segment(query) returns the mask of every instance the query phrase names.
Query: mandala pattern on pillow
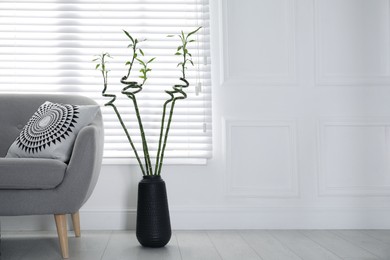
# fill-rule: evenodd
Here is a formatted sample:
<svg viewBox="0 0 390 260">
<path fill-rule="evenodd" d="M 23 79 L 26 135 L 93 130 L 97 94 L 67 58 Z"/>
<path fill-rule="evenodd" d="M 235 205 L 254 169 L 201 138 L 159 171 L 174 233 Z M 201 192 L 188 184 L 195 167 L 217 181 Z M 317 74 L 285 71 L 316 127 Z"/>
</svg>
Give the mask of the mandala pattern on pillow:
<svg viewBox="0 0 390 260">
<path fill-rule="evenodd" d="M 97 105 L 89 105 L 81 106 L 69 104 L 60 104 L 47 101 L 39 107 L 26 124 L 14 142 L 10 147 L 6 156 L 10 158 L 46 158 L 57 159 L 66 162 L 69 160 L 73 147 L 74 142 L 79 131 L 85 126 L 91 123 L 95 117 L 99 108 Z"/>
<path fill-rule="evenodd" d="M 58 104 L 46 102 L 42 105 L 32 117 L 16 139 L 16 142 L 19 148 L 23 150 L 27 153 L 34 153 L 46 148 L 46 146 L 54 145 L 58 142 L 65 140 L 73 130 L 78 119 L 78 106 L 66 104 Z"/>
</svg>

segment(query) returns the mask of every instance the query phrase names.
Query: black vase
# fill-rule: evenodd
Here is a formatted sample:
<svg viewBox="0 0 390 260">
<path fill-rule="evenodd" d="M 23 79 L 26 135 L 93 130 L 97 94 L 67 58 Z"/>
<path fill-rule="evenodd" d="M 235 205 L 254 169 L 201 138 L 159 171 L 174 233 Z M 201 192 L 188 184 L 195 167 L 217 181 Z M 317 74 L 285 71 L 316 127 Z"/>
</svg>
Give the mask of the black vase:
<svg viewBox="0 0 390 260">
<path fill-rule="evenodd" d="M 168 243 L 171 237 L 171 229 L 168 204 L 165 181 L 160 177 L 162 176 L 150 175 L 148 176 L 144 176 L 138 185 L 138 195 L 137 214 L 136 235 L 139 242 L 142 246 L 149 247 L 163 247 Z"/>
</svg>

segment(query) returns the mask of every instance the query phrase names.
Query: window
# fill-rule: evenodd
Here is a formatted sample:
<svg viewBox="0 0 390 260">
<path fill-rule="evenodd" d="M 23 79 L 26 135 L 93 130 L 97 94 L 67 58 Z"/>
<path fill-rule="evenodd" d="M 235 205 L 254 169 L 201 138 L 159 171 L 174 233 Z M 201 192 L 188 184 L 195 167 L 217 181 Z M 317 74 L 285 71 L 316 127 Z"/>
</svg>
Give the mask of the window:
<svg viewBox="0 0 390 260">
<path fill-rule="evenodd" d="M 109 52 L 113 58 L 108 65 L 109 70 L 108 93 L 117 94 L 118 98 L 116 104 L 128 125 L 139 152 L 142 152 L 138 128 L 131 100 L 119 93 L 123 86 L 120 82 L 121 77 L 126 75 L 127 69 L 125 62 L 131 56 L 131 49 L 126 48 L 129 43 L 123 29 L 140 39 L 147 38 L 141 45 L 146 57 L 157 57 L 151 66 L 152 70 L 143 91 L 137 96 L 151 154 L 156 154 L 160 128 L 162 105 L 169 95 L 163 92 L 179 82 L 180 70 L 176 66 L 179 57 L 174 55 L 179 44 L 178 38 L 165 37 L 169 34 L 178 34 L 181 30 L 188 32 L 202 26 L 190 48 L 195 65 L 188 67 L 187 77 L 190 83 L 187 100 L 177 102 L 167 145 L 165 162 L 182 163 L 204 163 L 211 155 L 211 96 L 209 26 L 209 0 L 113 0 L 2 0 L 0 4 L 0 92 L 49 93 L 76 93 L 86 95 L 96 100 L 102 107 L 105 124 L 105 159 L 106 163 L 135 160 L 129 144 L 111 107 L 102 106 L 109 100 L 101 96 L 103 81 L 99 72 L 94 70 L 93 57 L 103 52 Z"/>
</svg>

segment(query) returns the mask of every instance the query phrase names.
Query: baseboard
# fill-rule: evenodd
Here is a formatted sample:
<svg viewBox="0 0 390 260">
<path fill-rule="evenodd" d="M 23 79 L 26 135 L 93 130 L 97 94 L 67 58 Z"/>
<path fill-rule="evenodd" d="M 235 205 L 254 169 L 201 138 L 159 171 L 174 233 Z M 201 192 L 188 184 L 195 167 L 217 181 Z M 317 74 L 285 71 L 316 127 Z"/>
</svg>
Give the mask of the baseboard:
<svg viewBox="0 0 390 260">
<path fill-rule="evenodd" d="M 170 209 L 171 223 L 173 229 L 185 230 L 218 229 L 390 229 L 390 207 L 368 207 L 354 208 L 318 207 L 221 207 L 177 207 Z M 88 209 L 80 211 L 81 221 L 81 228 L 84 230 L 122 230 L 135 229 L 136 223 L 136 209 L 116 210 L 94 210 Z M 0 217 L 2 230 L 6 231 L 31 230 L 55 230 L 54 220 L 53 216 L 22 216 L 18 217 Z"/>
</svg>

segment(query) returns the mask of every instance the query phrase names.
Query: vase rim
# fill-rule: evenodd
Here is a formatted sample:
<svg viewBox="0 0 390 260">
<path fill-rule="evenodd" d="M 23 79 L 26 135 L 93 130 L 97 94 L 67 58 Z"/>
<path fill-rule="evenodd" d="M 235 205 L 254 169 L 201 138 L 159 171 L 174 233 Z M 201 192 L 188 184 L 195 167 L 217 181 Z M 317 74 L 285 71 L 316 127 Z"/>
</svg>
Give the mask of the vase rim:
<svg viewBox="0 0 390 260">
<path fill-rule="evenodd" d="M 146 179 L 156 179 L 161 178 L 161 175 L 144 175 L 143 178 Z"/>
</svg>

